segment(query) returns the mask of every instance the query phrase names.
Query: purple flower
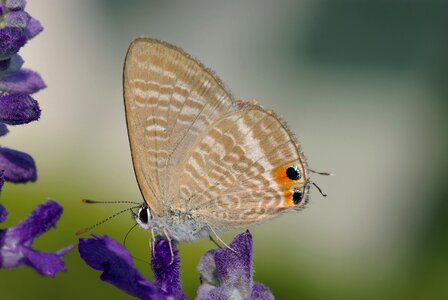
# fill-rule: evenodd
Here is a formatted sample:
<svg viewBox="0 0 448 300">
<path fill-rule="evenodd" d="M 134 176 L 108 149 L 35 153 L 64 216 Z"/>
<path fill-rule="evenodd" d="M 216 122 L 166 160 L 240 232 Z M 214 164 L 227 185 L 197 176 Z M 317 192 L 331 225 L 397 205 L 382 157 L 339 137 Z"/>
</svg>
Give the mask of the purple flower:
<svg viewBox="0 0 448 300">
<path fill-rule="evenodd" d="M 177 249 L 173 243 L 174 260 L 172 259 L 168 241 L 160 237 L 156 239 L 153 256 L 151 260 L 152 268 L 155 274 L 155 284 L 151 282 L 142 276 L 133 263 L 131 254 L 119 243 L 107 236 L 98 236 L 94 235 L 93 238 L 81 238 L 79 244 L 79 251 L 81 256 L 92 268 L 102 271 L 101 279 L 114 285 L 129 294 L 140 299 L 187 299 L 182 290 L 179 274 L 179 258 Z M 235 299 L 268 300 L 274 299 L 269 289 L 262 284 L 253 282 L 252 251 L 252 236 L 248 231 L 237 236 L 230 246 L 240 254 L 236 254 L 229 249 L 211 250 L 205 254 L 199 266 L 199 270 L 201 274 L 201 285 L 197 291 L 197 300 L 208 299 Z"/>
<path fill-rule="evenodd" d="M 22 183 L 31 181 L 35 181 L 37 178 L 37 173 L 35 163 L 32 157 L 27 154 L 26 153 L 4 147 L 0 147 L 0 169 L 3 173 L 5 180 L 12 182 L 18 183 Z"/>
<path fill-rule="evenodd" d="M 253 257 L 253 248 L 252 237 L 249 231 L 246 232 L 236 236 L 230 247 L 235 250 L 238 254 L 227 248 L 207 252 L 203 257 L 198 268 L 201 275 L 201 281 L 202 283 L 197 292 L 197 300 L 211 299 L 215 300 L 228 299 L 275 299 L 268 288 L 259 283 L 253 283 L 253 267 L 252 263 Z"/>
<path fill-rule="evenodd" d="M 19 125 L 28 123 L 39 119 L 41 112 L 38 102 L 29 95 L 47 87 L 38 73 L 27 69 L 22 69 L 23 60 L 17 53 L 27 42 L 43 30 L 41 24 L 24 10 L 26 4 L 26 0 L 0 0 L 0 136 L 7 134 L 8 130 L 5 124 L 10 125 Z M 35 164 L 32 157 L 22 152 L 0 147 L 0 171 L 2 171 L 4 176 L 3 180 L 14 182 L 23 182 L 35 181 L 37 177 Z"/>
<path fill-rule="evenodd" d="M 58 203 L 52 200 L 48 200 L 47 202 L 37 207 L 28 218 L 15 226 L 5 229 L 0 229 L 0 268 L 14 268 L 24 264 L 31 266 L 42 275 L 54 277 L 57 272 L 65 271 L 65 267 L 61 257 L 69 252 L 74 246 L 71 245 L 53 253 L 36 251 L 32 248 L 32 244 L 35 238 L 47 231 L 56 224 L 64 209 Z M 0 221 L 6 219 L 7 213 L 3 206 L 0 206 Z"/>
<path fill-rule="evenodd" d="M 33 71 L 26 69 L 22 69 L 14 73 L 10 73 L 0 78 L 0 90 L 7 93 L 13 94 L 31 94 L 36 92 L 43 88 L 47 87 L 46 86 L 39 74 Z"/>
<path fill-rule="evenodd" d="M 4 123 L 11 125 L 15 125 L 28 123 L 37 120 L 40 116 L 40 109 L 38 103 L 33 98 L 26 94 L 12 94 L 10 95 L 0 95 L 0 120 Z"/>
<path fill-rule="evenodd" d="M 94 235 L 93 238 L 81 238 L 78 246 L 81 257 L 93 268 L 103 272 L 100 278 L 104 281 L 114 285 L 129 294 L 140 299 L 167 299 L 168 295 L 161 289 L 141 275 L 139 271 L 134 266 L 132 257 L 126 248 L 114 240 L 107 236 L 98 236 Z"/>
</svg>

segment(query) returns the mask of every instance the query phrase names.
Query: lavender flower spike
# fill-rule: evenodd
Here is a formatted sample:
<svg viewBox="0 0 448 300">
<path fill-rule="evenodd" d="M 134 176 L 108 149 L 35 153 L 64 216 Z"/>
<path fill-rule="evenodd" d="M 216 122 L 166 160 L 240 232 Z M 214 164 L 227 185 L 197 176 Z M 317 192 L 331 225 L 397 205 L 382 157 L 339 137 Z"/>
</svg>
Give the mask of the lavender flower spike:
<svg viewBox="0 0 448 300">
<path fill-rule="evenodd" d="M 230 245 L 231 248 L 237 251 L 239 255 L 227 248 L 207 252 L 203 257 L 198 268 L 201 275 L 201 281 L 202 283 L 197 292 L 197 300 L 218 300 L 231 299 L 270 300 L 274 298 L 269 289 L 260 283 L 253 283 L 253 248 L 252 237 L 249 231 L 238 235 Z"/>
<path fill-rule="evenodd" d="M 28 14 L 25 10 L 26 0 L 0 0 L 0 136 L 7 134 L 8 130 L 5 124 L 12 125 L 16 125 L 25 124 L 39 119 L 41 112 L 37 101 L 33 99 L 30 95 L 46 87 L 45 83 L 37 72 L 22 68 L 23 60 L 17 53 L 27 42 L 44 29 L 39 22 Z M 2 179 L 8 181 L 18 183 L 22 183 L 36 180 L 37 176 L 35 164 L 33 158 L 27 154 L 22 152 L 0 147 L 0 171 L 4 173 Z"/>
<path fill-rule="evenodd" d="M 187 299 L 182 290 L 182 285 L 180 280 L 179 265 L 180 260 L 177 248 L 173 245 L 173 250 L 174 258 L 172 258 L 168 240 L 158 237 L 156 240 L 154 248 L 154 253 L 151 260 L 152 267 L 155 275 L 155 283 L 165 292 L 170 295 L 174 296 L 174 299 L 187 300 Z"/>
<path fill-rule="evenodd" d="M 34 239 L 55 225 L 62 213 L 63 209 L 58 203 L 52 200 L 48 200 L 47 202 L 37 207 L 28 218 L 15 226 L 5 229 L 0 229 L 0 268 L 14 268 L 24 264 L 31 266 L 42 275 L 47 276 L 54 277 L 57 272 L 65 271 L 65 267 L 61 257 L 69 252 L 74 246 L 66 247 L 54 253 L 42 252 L 33 249 L 32 246 Z M 6 218 L 6 210 L 0 206 L 0 215 L 3 215 L 2 219 Z"/>
</svg>

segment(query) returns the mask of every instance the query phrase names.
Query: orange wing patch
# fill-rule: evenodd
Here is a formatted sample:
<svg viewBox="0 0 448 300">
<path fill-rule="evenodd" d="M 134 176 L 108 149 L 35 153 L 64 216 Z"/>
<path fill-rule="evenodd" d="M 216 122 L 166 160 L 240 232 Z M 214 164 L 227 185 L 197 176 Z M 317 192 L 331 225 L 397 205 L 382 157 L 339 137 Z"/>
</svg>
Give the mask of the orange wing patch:
<svg viewBox="0 0 448 300">
<path fill-rule="evenodd" d="M 287 170 L 295 165 L 287 164 L 289 165 L 282 166 L 278 168 L 273 171 L 273 176 L 278 185 L 281 186 L 285 199 L 284 204 L 287 208 L 295 205 L 293 201 L 293 195 L 294 193 L 293 186 L 302 185 L 303 187 L 303 177 L 301 174 L 303 174 L 303 170 L 298 166 L 296 166 L 300 174 L 300 178 L 296 179 L 291 179 L 288 175 Z M 302 190 L 302 188 L 299 189 Z"/>
</svg>

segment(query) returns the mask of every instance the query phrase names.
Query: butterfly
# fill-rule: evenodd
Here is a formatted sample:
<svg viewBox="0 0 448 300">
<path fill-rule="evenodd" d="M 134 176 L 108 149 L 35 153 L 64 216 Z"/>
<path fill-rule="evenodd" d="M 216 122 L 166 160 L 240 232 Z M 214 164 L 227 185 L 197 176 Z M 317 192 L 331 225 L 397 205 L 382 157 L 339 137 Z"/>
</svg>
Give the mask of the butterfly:
<svg viewBox="0 0 448 300">
<path fill-rule="evenodd" d="M 135 215 L 136 222 L 144 229 L 150 230 L 156 235 L 164 235 L 171 241 L 192 241 L 212 233 L 221 232 L 260 223 L 288 212 L 301 210 L 307 206 L 311 182 L 307 163 L 299 142 L 286 124 L 276 114 L 252 101 L 236 100 L 218 77 L 200 62 L 174 45 L 153 38 L 139 37 L 130 44 L 124 63 L 123 78 L 123 91 L 128 133 L 134 170 L 144 203 Z"/>
</svg>

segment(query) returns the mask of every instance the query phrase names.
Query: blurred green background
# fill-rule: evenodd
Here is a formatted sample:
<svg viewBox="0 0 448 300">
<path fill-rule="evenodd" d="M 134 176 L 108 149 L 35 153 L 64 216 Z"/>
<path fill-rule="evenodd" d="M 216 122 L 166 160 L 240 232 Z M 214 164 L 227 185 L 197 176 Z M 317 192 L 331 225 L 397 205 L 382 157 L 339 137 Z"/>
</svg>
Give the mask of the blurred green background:
<svg viewBox="0 0 448 300">
<path fill-rule="evenodd" d="M 57 199 L 66 210 L 56 229 L 35 240 L 35 248 L 50 251 L 77 241 L 76 230 L 95 223 L 123 207 L 82 205 L 80 199 L 84 197 L 100 200 L 141 200 L 131 165 L 122 100 L 122 65 L 127 47 L 133 38 L 142 35 L 160 38 L 181 47 L 218 73 L 237 98 L 253 99 L 281 114 L 301 141 L 311 168 L 336 173 L 335 177 L 313 176 L 329 197 L 323 198 L 313 189 L 311 206 L 301 213 L 288 215 L 252 228 L 255 246 L 255 279 L 269 286 L 277 299 L 448 299 L 448 197 L 446 189 L 448 110 L 448 1 L 384 1 L 266 1 L 35 1 L 29 0 L 28 12 L 44 24 L 45 30 L 21 51 L 28 67 L 41 73 L 49 87 L 35 95 L 43 111 L 41 120 L 29 125 L 11 128 L 10 134 L 2 139 L 0 144 L 31 153 L 38 164 L 39 179 L 35 184 L 5 186 L 0 199 L 11 214 L 2 227 L 11 226 L 27 216 L 35 206 L 49 198 Z M 55 279 L 43 278 L 30 268 L 0 270 L 1 299 L 128 299 L 121 291 L 99 280 L 100 273 L 87 266 L 75 250 L 66 257 L 68 272 L 59 274 Z M 192 299 L 199 284 L 199 275 L 196 269 L 200 257 L 215 245 L 205 240 L 180 246 L 184 289 Z M 107 234 L 120 241 L 134 223 L 129 215 L 124 215 L 94 230 L 95 234 Z M 128 247 L 136 257 L 149 258 L 149 233 L 136 229 L 129 237 Z M 135 262 L 146 276 L 153 276 L 147 263 Z M 230 242 L 236 232 L 222 236 Z"/>
</svg>

